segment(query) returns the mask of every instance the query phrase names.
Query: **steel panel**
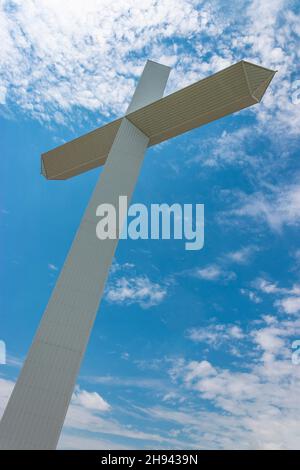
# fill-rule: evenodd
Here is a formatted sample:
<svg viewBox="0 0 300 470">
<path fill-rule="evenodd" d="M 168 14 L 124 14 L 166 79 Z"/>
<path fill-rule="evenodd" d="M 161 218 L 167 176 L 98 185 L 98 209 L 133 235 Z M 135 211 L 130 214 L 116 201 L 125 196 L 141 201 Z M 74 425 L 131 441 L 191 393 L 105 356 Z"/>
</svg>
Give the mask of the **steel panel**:
<svg viewBox="0 0 300 470">
<path fill-rule="evenodd" d="M 215 74 L 165 97 L 160 99 L 154 92 L 150 92 L 152 82 L 157 84 L 153 77 L 157 72 L 157 77 L 165 84 L 169 71 L 168 67 L 149 61 L 148 66 L 150 73 L 141 78 L 146 92 L 144 97 L 139 84 L 135 94 L 137 100 L 136 104 L 129 106 L 126 116 L 131 122 L 149 137 L 149 146 L 154 145 L 247 107 L 251 106 L 260 101 L 274 75 L 275 71 L 244 61 L 239 62 Z M 42 155 L 44 174 L 48 179 L 65 179 L 104 164 L 109 150 L 120 123 L 120 119 Z M 149 99 L 156 100 L 149 104 Z M 160 84 L 159 93 L 161 93 L 162 87 Z"/>
<path fill-rule="evenodd" d="M 96 235 L 96 226 L 99 220 L 96 216 L 96 209 L 100 203 L 111 203 L 117 210 L 120 195 L 126 195 L 130 201 L 139 173 L 149 139 L 127 119 L 123 118 L 120 123 L 108 155 L 107 162 L 93 193 L 43 316 L 26 360 L 0 423 L 0 449 L 55 449 L 57 444 L 74 387 L 79 369 L 89 338 L 98 309 L 107 276 L 111 266 L 118 239 L 99 240 Z M 165 83 L 165 75 L 161 74 L 161 82 L 154 80 L 152 85 L 157 87 L 156 93 L 162 94 L 162 83 Z M 139 103 L 142 103 L 142 90 L 140 85 Z M 143 80 L 149 88 L 149 83 L 144 73 Z M 147 94 L 145 102 L 149 102 L 151 93 Z M 146 68 L 151 73 L 152 66 Z"/>
</svg>

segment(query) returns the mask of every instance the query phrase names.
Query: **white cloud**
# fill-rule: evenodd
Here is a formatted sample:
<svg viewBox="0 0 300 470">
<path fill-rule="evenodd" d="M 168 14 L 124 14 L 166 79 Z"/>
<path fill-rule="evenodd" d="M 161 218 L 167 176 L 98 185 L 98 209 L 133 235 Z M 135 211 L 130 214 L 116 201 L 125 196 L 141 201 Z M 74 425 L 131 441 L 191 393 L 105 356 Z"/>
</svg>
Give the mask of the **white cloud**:
<svg viewBox="0 0 300 470">
<path fill-rule="evenodd" d="M 186 369 L 186 373 L 184 379 L 187 382 L 193 381 L 196 377 L 206 377 L 214 375 L 216 371 L 208 361 L 203 361 L 199 362 L 195 361 L 192 361 L 187 364 Z"/>
<path fill-rule="evenodd" d="M 211 265 L 204 268 L 199 268 L 195 273 L 196 276 L 202 279 L 209 280 L 216 280 L 220 278 L 222 272 L 220 268 L 218 266 L 214 265 Z"/>
<path fill-rule="evenodd" d="M 297 314 L 300 310 L 300 296 L 288 296 L 276 302 L 276 303 L 285 313 L 290 314 Z"/>
<path fill-rule="evenodd" d="M 58 271 L 58 267 L 55 265 L 51 263 L 49 263 L 48 266 L 49 270 L 54 271 Z"/>
<path fill-rule="evenodd" d="M 142 421 L 133 427 L 122 423 L 122 409 L 117 407 L 117 417 L 114 416 L 114 407 L 105 411 L 110 411 L 109 417 L 103 417 L 105 407 L 99 394 L 76 388 L 67 416 L 58 448 L 106 449 L 113 448 L 124 448 L 124 438 L 130 448 L 146 448 L 150 445 L 155 447 L 179 449 L 183 448 L 230 449 L 234 448 L 255 449 L 298 449 L 300 440 L 300 430 L 298 421 L 300 384 L 300 368 L 291 362 L 291 339 L 300 336 L 300 320 L 294 317 L 284 320 L 265 315 L 259 322 L 254 322 L 243 339 L 251 341 L 252 348 L 246 350 L 241 359 L 231 371 L 223 363 L 223 359 L 205 360 L 201 358 L 191 360 L 177 359 L 172 361 L 173 367 L 169 372 L 172 380 L 172 389 L 162 390 L 161 403 L 154 406 L 142 408 L 126 401 L 125 417 L 132 416 Z M 0 379 L 0 407 L 3 408 L 13 387 L 13 381 Z M 241 337 L 241 330 L 228 325 L 227 329 L 232 337 L 230 341 Z M 168 430 L 161 433 L 156 432 L 159 428 Z M 130 385 L 136 386 L 137 380 Z M 108 383 L 114 384 L 114 378 Z"/>
<path fill-rule="evenodd" d="M 254 286 L 262 292 L 268 294 L 273 294 L 282 292 L 282 289 L 278 287 L 276 283 L 273 283 L 262 278 L 259 278 L 254 281 Z"/>
<path fill-rule="evenodd" d="M 247 296 L 252 302 L 257 304 L 261 302 L 262 300 L 256 293 L 248 289 L 241 288 L 240 290 L 241 294 Z"/>
<path fill-rule="evenodd" d="M 170 373 L 179 390 L 185 390 L 186 395 L 192 393 L 187 401 L 188 407 L 183 406 L 175 411 L 168 408 L 156 407 L 148 411 L 158 418 L 165 421 L 172 421 L 186 430 L 195 447 L 205 448 L 284 449 L 299 449 L 300 429 L 298 424 L 300 383 L 300 368 L 291 363 L 291 339 L 300 335 L 300 320 L 281 320 L 274 318 L 263 318 L 261 326 L 253 324 L 247 337 L 253 346 L 243 354 L 243 361 L 233 370 L 206 360 L 177 361 Z M 209 411 L 207 407 L 208 401 L 211 406 Z M 198 402 L 195 397 L 194 393 L 198 394 Z M 206 411 L 201 411 L 205 407 Z"/>
<path fill-rule="evenodd" d="M 291 74 L 298 60 L 295 45 L 295 16 L 291 10 L 293 2 L 282 0 L 269 0 L 262 2 L 258 0 L 253 0 L 249 5 L 246 12 L 247 24 L 241 41 L 243 45 L 249 48 L 248 58 L 251 59 L 257 58 L 263 64 L 267 64 L 268 67 L 278 70 L 274 83 L 270 91 L 264 98 L 260 106 L 253 108 L 257 113 L 261 125 L 272 134 L 276 135 L 279 131 L 283 137 L 285 132 L 296 135 L 299 131 L 299 125 L 300 107 L 295 106 L 291 101 Z"/>
<path fill-rule="evenodd" d="M 296 260 L 299 261 L 300 261 L 300 249 L 297 249 L 294 254 Z"/>
<path fill-rule="evenodd" d="M 6 90 L 4 86 L 0 86 L 0 104 L 5 104 L 6 98 Z"/>
<path fill-rule="evenodd" d="M 111 387 L 117 387 L 142 388 L 152 390 L 164 390 L 168 389 L 168 388 L 164 380 L 160 379 L 152 378 L 130 377 L 126 376 L 127 377 L 121 377 L 115 376 L 108 375 L 104 376 L 97 376 L 87 377 L 87 379 L 90 383 L 97 384 L 109 385 Z"/>
<path fill-rule="evenodd" d="M 299 226 L 300 222 L 300 186 L 297 182 L 293 184 L 285 185 L 279 187 L 273 188 L 267 192 L 255 192 L 249 195 L 240 194 L 238 200 L 239 207 L 230 211 L 230 214 L 234 216 L 251 218 L 257 221 L 261 221 L 269 225 L 270 228 L 275 231 L 281 231 L 284 226 Z"/>
<path fill-rule="evenodd" d="M 89 392 L 85 390 L 81 390 L 80 388 L 76 388 L 73 394 L 72 399 L 72 403 L 76 405 L 80 405 L 85 408 L 97 411 L 104 412 L 109 411 L 112 407 L 96 392 Z"/>
<path fill-rule="evenodd" d="M 114 442 L 110 439 L 105 440 L 101 438 L 97 435 L 87 437 L 82 435 L 78 436 L 73 433 L 66 431 L 64 431 L 59 441 L 58 449 L 67 450 L 115 450 L 130 449 L 130 446 L 126 446 L 119 442 Z"/>
<path fill-rule="evenodd" d="M 79 436 L 86 431 L 94 436 L 93 441 L 98 437 L 102 440 L 102 435 L 110 435 L 110 438 L 114 444 L 114 439 L 124 438 L 129 439 L 139 447 L 144 444 L 148 446 L 150 441 L 151 445 L 156 442 L 155 446 L 166 444 L 171 445 L 175 448 L 178 442 L 169 435 L 159 434 L 156 430 L 153 432 L 147 432 L 143 426 L 141 430 L 131 425 L 122 424 L 120 421 L 120 415 L 121 409 L 118 410 L 118 418 L 104 418 L 96 411 L 81 405 L 71 403 L 68 410 L 59 447 L 62 447 L 65 438 L 64 436 L 68 437 L 68 446 L 73 445 L 70 435 L 75 432 L 76 443 L 80 445 Z M 135 444 L 131 444 L 131 448 L 136 448 Z M 83 446 L 89 444 L 83 442 Z M 136 444 L 141 441 L 145 443 Z"/>
<path fill-rule="evenodd" d="M 280 337 L 281 329 L 274 327 L 267 327 L 259 330 L 253 331 L 252 335 L 255 341 L 265 352 L 273 354 L 279 353 L 282 349 L 284 345 L 284 340 Z"/>
<path fill-rule="evenodd" d="M 12 2 L 2 2 L 0 13 L 1 49 L 2 79 L 0 83 L 2 100 L 6 97 L 9 104 L 12 100 L 25 112 L 39 119 L 62 122 L 67 115 L 71 116 L 71 107 L 81 107 L 86 110 L 101 112 L 105 115 L 123 112 L 133 92 L 135 79 L 139 76 L 144 64 L 144 56 L 172 65 L 177 62 L 176 46 L 167 46 L 167 41 L 171 38 L 180 44 L 180 38 L 190 38 L 202 31 L 209 33 L 217 32 L 217 28 L 213 26 L 214 21 L 203 8 L 199 10 L 192 0 L 179 0 L 176 4 L 171 0 L 163 0 L 158 3 L 153 0 L 146 0 L 142 3 L 138 3 L 133 0 L 117 0 L 112 9 L 110 0 L 65 0 L 63 3 L 57 0 L 16 0 Z"/>
<path fill-rule="evenodd" d="M 58 448 L 77 449 L 87 449 L 126 448 L 118 439 L 123 438 L 130 439 L 134 442 L 140 441 L 161 443 L 164 442 L 172 445 L 176 448 L 177 441 L 168 436 L 161 435 L 155 432 L 147 432 L 143 430 L 136 429 L 132 426 L 123 424 L 119 422 L 120 408 L 118 411 L 118 418 L 105 418 L 101 416 L 104 412 L 111 411 L 110 407 L 105 400 L 103 400 L 97 392 L 88 392 L 76 386 L 67 414 Z M 15 383 L 11 380 L 4 378 L 0 378 L 0 418 L 3 413 Z M 109 441 L 103 439 L 102 435 L 110 435 Z M 136 446 L 132 445 L 129 447 L 133 448 Z"/>
<path fill-rule="evenodd" d="M 238 250 L 231 252 L 226 255 L 227 259 L 235 263 L 240 264 L 247 264 L 256 250 L 256 247 L 250 246 L 246 247 L 244 247 Z"/>
<path fill-rule="evenodd" d="M 262 102 L 251 111 L 259 124 L 251 128 L 222 133 L 204 164 L 211 166 L 223 165 L 227 162 L 258 163 L 245 152 L 245 145 L 260 131 L 280 135 L 286 144 L 286 138 L 299 132 L 300 106 L 292 103 L 292 75 L 299 61 L 299 50 L 293 35 L 299 35 L 299 18 L 288 8 L 290 3 L 280 0 L 254 1 L 241 4 L 244 13 L 240 18 L 214 14 L 217 2 L 201 4 L 186 0 L 146 1 L 139 5 L 132 0 L 119 0 L 112 5 L 108 0 L 100 1 L 17 0 L 13 3 L 2 2 L 0 13 L 1 66 L 0 101 L 11 108 L 12 102 L 27 115 L 45 121 L 65 122 L 69 119 L 84 120 L 90 111 L 106 116 L 124 111 L 146 57 L 174 65 L 176 70 L 170 78 L 169 90 L 190 83 L 243 57 L 280 70 Z M 213 408 L 204 412 L 197 402 L 195 407 L 173 410 L 156 407 L 148 411 L 153 418 L 170 420 L 180 426 L 180 430 L 194 447 L 287 448 L 299 447 L 299 367 L 293 366 L 290 359 L 289 338 L 300 333 L 295 314 L 299 311 L 299 292 L 296 287 L 289 289 L 262 279 L 257 289 L 260 293 L 275 296 L 274 305 L 287 315 L 294 315 L 293 320 L 278 320 L 274 317 L 264 316 L 265 326 L 251 328 L 250 335 L 256 360 L 251 362 L 252 356 L 245 356 L 242 367 L 233 370 L 202 359 L 179 362 L 178 383 L 181 377 L 185 393 L 194 392 L 204 401 L 209 400 Z M 107 442 L 99 437 L 102 433 L 159 444 L 163 442 L 175 443 L 154 432 L 141 431 L 122 425 L 116 419 L 105 419 L 100 415 L 111 406 L 97 393 L 76 389 L 70 408 L 62 441 L 69 448 L 94 446 L 107 448 Z M 299 226 L 300 195 L 298 182 L 239 198 L 240 205 L 235 211 L 236 216 L 262 221 L 278 232 L 285 226 Z M 145 308 L 160 303 L 167 295 L 167 288 L 143 276 L 133 276 L 128 274 L 110 282 L 106 298 L 112 302 L 130 304 L 135 302 Z M 219 344 L 224 340 L 240 340 L 245 335 L 237 325 L 228 327 L 196 329 L 189 336 L 194 341 L 204 341 L 212 345 Z M 210 281 L 227 280 L 234 277 L 234 273 L 228 272 L 218 265 L 209 265 L 194 272 L 197 277 Z M 13 381 L 0 379 L 0 406 L 2 410 L 13 387 Z M 68 434 L 68 430 L 94 432 L 95 438 L 90 440 Z M 231 255 L 232 262 L 245 263 L 248 256 L 234 251 Z M 186 38 L 195 50 L 191 53 L 181 44 Z M 246 292 L 255 303 L 259 297 L 251 291 Z M 127 383 L 133 386 L 138 383 L 133 379 Z M 148 387 L 155 385 L 149 378 Z"/>
<path fill-rule="evenodd" d="M 206 343 L 210 345 L 215 348 L 218 348 L 226 342 L 231 342 L 235 340 L 240 340 L 244 338 L 244 334 L 240 326 L 231 324 L 221 324 L 212 324 L 208 326 L 202 326 L 199 328 L 193 328 L 187 331 L 187 337 L 193 341 L 201 343 Z"/>
<path fill-rule="evenodd" d="M 129 305 L 135 303 L 139 304 L 143 308 L 148 308 L 159 304 L 163 301 L 167 294 L 167 290 L 165 286 L 153 282 L 146 276 L 138 276 L 136 277 L 123 277 L 115 279 L 109 282 L 105 297 L 107 301 L 114 303 Z"/>
<path fill-rule="evenodd" d="M 14 386 L 14 382 L 5 378 L 0 377 L 0 418 L 1 418 L 7 403 L 12 391 Z"/>
<path fill-rule="evenodd" d="M 193 271 L 192 275 L 200 279 L 206 280 L 209 281 L 220 281 L 218 280 L 228 281 L 234 279 L 236 277 L 234 272 L 230 271 L 228 271 L 219 266 L 215 264 L 211 264 L 203 268 L 198 268 Z"/>
<path fill-rule="evenodd" d="M 243 165 L 254 162 L 254 158 L 249 158 L 247 154 L 247 144 L 253 142 L 253 130 L 249 127 L 242 127 L 229 133 L 227 130 L 223 130 L 220 136 L 216 138 L 216 136 L 203 140 L 202 138 L 201 142 L 195 141 L 193 143 L 194 150 L 193 152 L 197 156 L 193 156 L 187 163 L 198 164 L 213 168 L 227 166 L 232 164 L 237 165 Z"/>
<path fill-rule="evenodd" d="M 283 312 L 287 314 L 297 314 L 300 310 L 300 287 L 298 284 L 294 284 L 291 288 L 279 287 L 278 284 L 270 282 L 262 278 L 257 278 L 253 284 L 257 289 L 266 294 L 276 296 L 274 304 L 277 307 Z"/>
<path fill-rule="evenodd" d="M 296 71 L 297 53 L 294 36 L 299 32 L 297 17 L 286 1 L 243 1 L 237 8 L 224 11 L 219 3 L 206 1 L 200 4 L 192 0 L 179 0 L 174 4 L 174 0 L 146 0 L 140 4 L 132 0 L 116 0 L 112 9 L 110 0 L 66 0 L 62 2 L 55 0 L 16 0 L 1 3 L 0 16 L 0 38 L 1 42 L 0 63 L 1 68 L 0 99 L 11 108 L 13 102 L 28 115 L 44 121 L 85 120 L 89 115 L 83 111 L 96 112 L 106 116 L 123 112 L 134 89 L 134 84 L 142 69 L 146 57 L 172 65 L 176 70 L 170 78 L 169 90 L 186 85 L 225 67 L 242 58 L 248 59 L 279 70 L 278 75 L 260 106 L 255 108 L 261 125 L 271 130 L 282 130 L 295 133 L 299 130 L 299 119 L 300 107 L 293 105 L 291 98 L 291 72 Z M 188 44 L 193 44 L 192 51 Z M 222 138 L 227 139 L 226 133 Z"/>
<path fill-rule="evenodd" d="M 17 368 L 21 368 L 24 362 L 24 359 L 10 354 L 7 354 L 6 361 L 7 361 L 7 365 L 10 366 Z"/>
</svg>

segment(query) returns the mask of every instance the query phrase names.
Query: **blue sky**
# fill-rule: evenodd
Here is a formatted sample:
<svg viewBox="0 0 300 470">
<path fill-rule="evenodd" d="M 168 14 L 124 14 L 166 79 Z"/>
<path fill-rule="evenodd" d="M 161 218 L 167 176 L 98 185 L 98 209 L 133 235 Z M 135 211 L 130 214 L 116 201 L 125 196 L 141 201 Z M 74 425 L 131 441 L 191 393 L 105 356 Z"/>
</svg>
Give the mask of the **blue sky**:
<svg viewBox="0 0 300 470">
<path fill-rule="evenodd" d="M 292 342 L 300 337 L 300 285 L 299 274 L 300 172 L 298 156 L 300 111 L 299 40 L 299 8 L 296 2 L 276 0 L 231 2 L 147 0 L 140 6 L 130 0 L 117 0 L 112 10 L 109 1 L 0 1 L 0 104 L 1 156 L 0 160 L 1 314 L 0 339 L 6 342 L 9 364 L 0 366 L 0 412 L 4 408 L 68 250 L 101 168 L 66 181 L 46 181 L 40 174 L 40 154 L 45 151 L 118 117 L 126 108 L 147 57 L 173 67 L 166 92 L 174 91 L 244 58 L 278 71 L 261 104 L 206 126 L 148 151 L 132 201 L 143 203 L 205 203 L 205 245 L 203 251 L 184 251 L 184 241 L 121 240 L 70 406 L 60 442 L 60 448 L 266 448 L 299 448 L 300 437 L 299 416 L 300 366 L 292 363 Z"/>
</svg>

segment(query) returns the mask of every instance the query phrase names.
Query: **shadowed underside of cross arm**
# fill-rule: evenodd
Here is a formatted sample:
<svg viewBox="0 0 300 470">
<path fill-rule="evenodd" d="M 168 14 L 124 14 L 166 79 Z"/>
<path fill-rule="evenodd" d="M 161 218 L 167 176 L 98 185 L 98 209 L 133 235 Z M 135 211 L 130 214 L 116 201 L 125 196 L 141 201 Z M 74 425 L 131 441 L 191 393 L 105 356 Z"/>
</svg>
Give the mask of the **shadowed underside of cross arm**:
<svg viewBox="0 0 300 470">
<path fill-rule="evenodd" d="M 141 108 L 136 110 L 129 109 L 125 117 L 150 138 L 148 147 L 157 144 L 195 128 L 258 103 L 262 98 L 275 73 L 271 70 L 245 61 L 241 61 L 215 74 Z M 108 124 L 72 141 L 43 154 L 41 163 L 43 175 L 48 179 L 66 179 L 104 164 L 122 119 L 118 119 Z"/>
</svg>

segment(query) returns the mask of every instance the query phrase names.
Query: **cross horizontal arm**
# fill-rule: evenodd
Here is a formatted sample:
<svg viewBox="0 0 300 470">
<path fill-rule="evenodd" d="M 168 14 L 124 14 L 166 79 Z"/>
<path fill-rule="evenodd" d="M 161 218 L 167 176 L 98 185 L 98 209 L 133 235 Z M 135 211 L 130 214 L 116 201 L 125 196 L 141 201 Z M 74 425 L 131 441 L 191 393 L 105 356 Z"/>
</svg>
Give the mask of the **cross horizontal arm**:
<svg viewBox="0 0 300 470">
<path fill-rule="evenodd" d="M 154 145 L 247 107 L 251 106 L 259 102 L 264 94 L 275 73 L 275 71 L 245 61 L 241 61 L 217 73 L 143 107 L 128 109 L 127 119 L 144 133 L 149 139 L 148 147 Z M 108 124 L 70 142 L 60 146 L 42 155 L 42 172 L 47 179 L 66 179 L 96 167 L 104 164 L 113 141 L 120 125 L 121 118 Z"/>
</svg>

